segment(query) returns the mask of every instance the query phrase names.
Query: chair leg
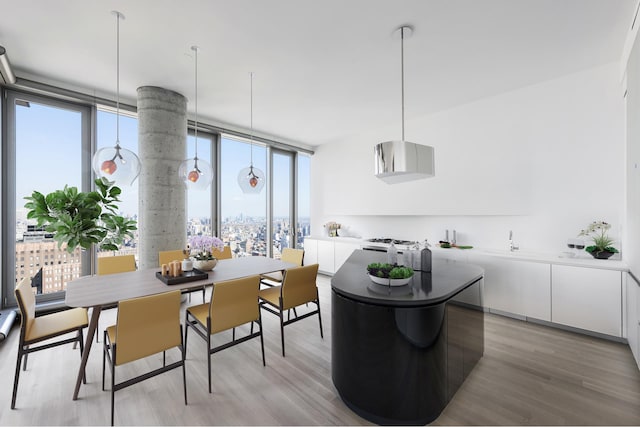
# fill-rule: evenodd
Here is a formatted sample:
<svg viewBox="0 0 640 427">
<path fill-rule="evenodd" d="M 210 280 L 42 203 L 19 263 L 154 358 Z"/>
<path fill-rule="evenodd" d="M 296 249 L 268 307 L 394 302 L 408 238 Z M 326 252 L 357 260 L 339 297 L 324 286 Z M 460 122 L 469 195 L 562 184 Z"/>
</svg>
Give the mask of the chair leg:
<svg viewBox="0 0 640 427">
<path fill-rule="evenodd" d="M 103 353 L 102 374 L 102 391 L 105 391 L 105 380 L 106 360 L 107 344 L 107 340 L 106 331 L 104 332 L 103 345 Z"/>
<path fill-rule="evenodd" d="M 232 328 L 232 341 L 235 341 L 235 328 L 236 327 Z"/>
<path fill-rule="evenodd" d="M 166 351 L 163 351 L 163 367 L 167 366 L 166 365 Z"/>
<path fill-rule="evenodd" d="M 203 303 L 207 302 L 206 301 L 206 289 L 203 285 L 202 291 L 203 299 Z"/>
<path fill-rule="evenodd" d="M 11 405 L 11 409 L 15 409 L 15 404 L 17 396 L 18 383 L 19 379 L 20 371 L 20 364 L 21 366 L 23 352 L 22 351 L 22 344 L 21 342 L 18 351 L 17 359 L 16 368 L 14 379 L 12 399 Z"/>
<path fill-rule="evenodd" d="M 258 328 L 259 327 L 260 334 L 261 350 L 262 354 L 263 366 L 266 366 L 265 354 L 264 349 L 263 331 L 262 329 L 261 314 L 259 310 Z M 253 321 L 252 323 L 252 334 L 253 332 Z"/>
<path fill-rule="evenodd" d="M 182 339 L 182 325 L 180 325 L 181 345 L 180 349 L 181 351 L 182 361 L 183 381 L 184 395 L 185 405 L 187 405 L 187 397 L 186 376 L 186 369 L 185 365 L 186 351 L 185 343 Z"/>
<path fill-rule="evenodd" d="M 23 371 L 26 371 L 27 367 L 27 365 L 28 353 L 24 353 L 23 367 Z M 29 347 L 28 345 L 23 348 L 28 349 Z"/>
<path fill-rule="evenodd" d="M 115 386 L 115 366 L 114 362 L 115 358 L 115 354 L 113 354 L 111 360 L 111 426 L 115 425 L 114 424 L 114 398 L 115 390 L 114 392 Z"/>
<path fill-rule="evenodd" d="M 284 321 L 283 312 L 284 311 L 280 310 L 280 315 L 279 313 L 280 319 L 281 341 L 282 347 L 282 354 L 284 358 L 285 356 L 285 351 L 284 332 Z"/>
<path fill-rule="evenodd" d="M 209 332 L 207 331 L 208 336 L 207 341 L 207 346 L 208 366 L 208 385 L 210 395 L 212 393 L 211 380 L 211 354 L 210 350 L 211 346 L 211 336 Z"/>
<path fill-rule="evenodd" d="M 76 343 L 79 343 L 80 352 L 80 356 L 82 360 L 82 356 L 84 347 L 82 329 L 78 329 L 78 341 L 74 343 L 74 347 Z M 83 383 L 86 384 L 86 367 L 83 373 Z"/>
<path fill-rule="evenodd" d="M 323 337 L 323 329 L 322 325 L 321 314 L 319 298 L 316 301 L 317 305 L 318 313 L 319 324 L 321 336 L 322 339 Z"/>
</svg>

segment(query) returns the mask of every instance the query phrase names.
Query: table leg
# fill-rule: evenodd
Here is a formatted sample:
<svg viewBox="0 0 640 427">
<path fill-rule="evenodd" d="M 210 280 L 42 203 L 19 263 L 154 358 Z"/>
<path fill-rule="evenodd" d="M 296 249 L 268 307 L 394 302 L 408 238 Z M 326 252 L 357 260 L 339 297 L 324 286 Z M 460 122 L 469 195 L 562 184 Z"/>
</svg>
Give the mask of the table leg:
<svg viewBox="0 0 640 427">
<path fill-rule="evenodd" d="M 80 388 L 83 378 L 90 351 L 96 331 L 101 310 L 103 306 L 95 306 L 92 308 L 92 312 L 88 328 L 87 336 L 82 355 L 81 364 L 79 370 L 74 392 L 73 396 L 73 400 L 77 400 Z"/>
</svg>

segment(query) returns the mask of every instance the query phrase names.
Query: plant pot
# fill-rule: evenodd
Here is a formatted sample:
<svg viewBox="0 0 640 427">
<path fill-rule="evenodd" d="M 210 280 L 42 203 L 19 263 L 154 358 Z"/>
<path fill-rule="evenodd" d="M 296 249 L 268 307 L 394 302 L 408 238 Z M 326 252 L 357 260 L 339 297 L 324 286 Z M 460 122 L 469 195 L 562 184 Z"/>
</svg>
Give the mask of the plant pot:
<svg viewBox="0 0 640 427">
<path fill-rule="evenodd" d="M 615 254 L 614 252 L 604 251 L 595 251 L 595 250 L 589 253 L 595 258 L 598 259 L 607 259 L 611 257 L 611 256 Z"/>
<path fill-rule="evenodd" d="M 198 260 L 194 259 L 193 262 L 193 267 L 199 270 L 203 271 L 207 271 L 212 270 L 216 267 L 217 263 L 217 259 L 207 260 Z"/>
</svg>

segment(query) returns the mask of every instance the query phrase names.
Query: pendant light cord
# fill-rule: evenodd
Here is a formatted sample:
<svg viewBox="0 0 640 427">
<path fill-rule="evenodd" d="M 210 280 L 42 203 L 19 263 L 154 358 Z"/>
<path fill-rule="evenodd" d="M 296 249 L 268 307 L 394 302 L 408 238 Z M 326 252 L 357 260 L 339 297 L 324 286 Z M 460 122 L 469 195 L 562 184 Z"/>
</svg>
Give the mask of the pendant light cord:
<svg viewBox="0 0 640 427">
<path fill-rule="evenodd" d="M 195 53 L 195 157 L 197 163 L 198 146 L 198 52 L 199 48 L 196 46 L 191 47 Z"/>
<path fill-rule="evenodd" d="M 114 14 L 116 15 L 117 25 L 117 56 L 116 61 L 117 73 L 116 71 L 117 77 L 116 102 L 116 149 L 120 148 L 119 131 L 119 98 L 120 86 L 119 79 L 119 75 L 120 51 L 120 19 L 125 17 L 119 12 L 114 10 Z"/>
<path fill-rule="evenodd" d="M 253 166 L 253 72 L 250 72 L 250 128 L 250 142 L 251 146 L 250 151 L 250 165 Z"/>
<path fill-rule="evenodd" d="M 401 111 L 402 121 L 401 136 L 401 140 L 404 141 L 405 139 L 405 101 L 404 78 L 404 33 L 405 27 L 402 27 L 401 30 L 401 105 L 402 103 Z"/>
</svg>

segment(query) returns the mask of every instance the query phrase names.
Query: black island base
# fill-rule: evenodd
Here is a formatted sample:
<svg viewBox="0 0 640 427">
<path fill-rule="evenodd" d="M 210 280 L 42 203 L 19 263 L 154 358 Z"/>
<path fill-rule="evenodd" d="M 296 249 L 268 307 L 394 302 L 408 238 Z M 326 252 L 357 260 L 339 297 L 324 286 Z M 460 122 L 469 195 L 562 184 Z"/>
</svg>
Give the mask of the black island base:
<svg viewBox="0 0 640 427">
<path fill-rule="evenodd" d="M 344 402 L 357 414 L 374 423 L 385 425 L 422 425 L 435 421 L 484 353 L 484 317 L 481 298 L 481 285 L 484 271 L 479 267 L 460 263 L 434 262 L 431 274 L 416 272 L 408 285 L 393 288 L 372 283 L 366 274 L 366 265 L 372 262 L 385 262 L 385 255 L 374 252 L 357 250 L 332 278 L 332 376 L 334 384 Z"/>
</svg>

